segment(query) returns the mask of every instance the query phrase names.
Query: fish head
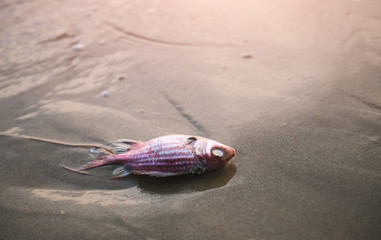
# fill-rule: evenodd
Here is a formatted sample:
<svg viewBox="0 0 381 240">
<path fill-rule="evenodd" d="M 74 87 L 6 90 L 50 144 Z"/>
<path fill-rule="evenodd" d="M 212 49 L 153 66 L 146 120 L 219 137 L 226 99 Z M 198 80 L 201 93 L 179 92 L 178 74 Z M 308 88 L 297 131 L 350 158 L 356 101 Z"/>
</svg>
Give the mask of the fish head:
<svg viewBox="0 0 381 240">
<path fill-rule="evenodd" d="M 235 156 L 235 150 L 231 147 L 218 142 L 213 140 L 207 139 L 205 142 L 205 155 L 207 171 L 211 171 L 224 167 L 229 161 L 229 160 Z"/>
</svg>

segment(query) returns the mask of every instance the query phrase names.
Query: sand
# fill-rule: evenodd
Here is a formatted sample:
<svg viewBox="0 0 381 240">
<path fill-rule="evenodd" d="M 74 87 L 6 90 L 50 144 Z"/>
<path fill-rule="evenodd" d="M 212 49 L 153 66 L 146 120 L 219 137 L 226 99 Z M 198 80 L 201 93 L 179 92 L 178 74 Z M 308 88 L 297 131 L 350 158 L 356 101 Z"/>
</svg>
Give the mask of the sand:
<svg viewBox="0 0 381 240">
<path fill-rule="evenodd" d="M 109 180 L 113 167 L 92 170 L 86 176 L 64 169 L 64 165 L 75 169 L 90 160 L 87 149 L 0 135 L 0 239 L 381 239 L 381 11 L 380 1 L 71 1 L 8 1 L 0 2 L 0 131 L 4 132 L 77 144 L 105 144 L 121 137 L 145 141 L 158 136 L 175 133 L 205 136 L 234 147 L 237 154 L 227 168 L 200 176 L 161 178 L 130 176 L 120 180 Z"/>
</svg>

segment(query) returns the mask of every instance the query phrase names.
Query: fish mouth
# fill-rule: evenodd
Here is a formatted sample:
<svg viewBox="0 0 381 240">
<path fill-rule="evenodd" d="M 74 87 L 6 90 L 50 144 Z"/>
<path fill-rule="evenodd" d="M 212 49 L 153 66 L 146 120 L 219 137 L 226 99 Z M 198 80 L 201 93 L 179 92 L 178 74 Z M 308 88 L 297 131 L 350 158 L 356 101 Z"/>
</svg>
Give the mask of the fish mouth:
<svg viewBox="0 0 381 240">
<path fill-rule="evenodd" d="M 229 148 L 227 152 L 228 152 L 228 157 L 229 155 L 228 161 L 236 155 L 235 149 L 231 148 Z"/>
</svg>

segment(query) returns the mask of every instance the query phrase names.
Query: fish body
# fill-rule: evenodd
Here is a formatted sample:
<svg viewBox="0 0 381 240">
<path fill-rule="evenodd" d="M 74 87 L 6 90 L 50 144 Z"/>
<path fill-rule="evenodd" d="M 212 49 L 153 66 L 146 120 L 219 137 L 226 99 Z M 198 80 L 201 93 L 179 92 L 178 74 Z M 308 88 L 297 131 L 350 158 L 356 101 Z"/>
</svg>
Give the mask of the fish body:
<svg viewBox="0 0 381 240">
<path fill-rule="evenodd" d="M 207 138 L 184 135 L 167 135 L 150 140 L 146 142 L 141 142 L 129 140 L 123 140 L 114 146 L 114 154 L 103 155 L 97 156 L 95 160 L 82 167 L 80 170 L 87 170 L 98 167 L 109 165 L 123 165 L 113 171 L 114 178 L 118 178 L 126 176 L 130 174 L 147 175 L 160 177 L 181 175 L 186 174 L 200 174 L 224 167 L 235 154 L 235 149 Z"/>
</svg>

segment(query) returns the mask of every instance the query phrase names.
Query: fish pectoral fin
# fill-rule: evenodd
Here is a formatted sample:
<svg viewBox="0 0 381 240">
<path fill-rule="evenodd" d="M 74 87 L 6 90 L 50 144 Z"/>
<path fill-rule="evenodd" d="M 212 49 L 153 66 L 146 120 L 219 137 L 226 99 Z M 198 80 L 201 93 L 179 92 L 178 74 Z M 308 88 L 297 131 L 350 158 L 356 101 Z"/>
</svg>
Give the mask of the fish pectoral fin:
<svg viewBox="0 0 381 240">
<path fill-rule="evenodd" d="M 113 175 L 112 179 L 116 179 L 121 178 L 127 176 L 131 173 L 125 166 L 122 166 L 117 168 L 113 171 L 112 175 Z"/>
<path fill-rule="evenodd" d="M 128 139 L 119 139 L 112 143 L 112 149 L 115 155 L 116 154 L 121 154 L 126 152 L 130 150 L 132 147 L 133 146 L 141 143 L 142 142 Z"/>
<path fill-rule="evenodd" d="M 156 177 L 162 177 L 177 176 L 187 174 L 184 172 L 170 172 L 152 171 L 141 171 L 134 170 L 130 171 L 134 174 L 141 175 L 146 175 Z"/>
<path fill-rule="evenodd" d="M 189 173 L 194 174 L 199 174 L 199 175 L 204 173 L 206 172 L 206 168 L 207 167 L 203 166 L 201 163 L 197 165 L 190 170 Z"/>
</svg>

